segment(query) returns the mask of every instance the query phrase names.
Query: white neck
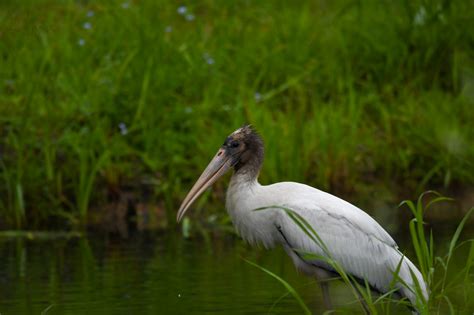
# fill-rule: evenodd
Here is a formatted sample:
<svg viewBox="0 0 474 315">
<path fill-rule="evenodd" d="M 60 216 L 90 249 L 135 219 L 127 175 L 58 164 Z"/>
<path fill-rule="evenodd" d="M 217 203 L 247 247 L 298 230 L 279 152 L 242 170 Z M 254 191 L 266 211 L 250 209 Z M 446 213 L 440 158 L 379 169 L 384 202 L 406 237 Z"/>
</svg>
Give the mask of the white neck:
<svg viewBox="0 0 474 315">
<path fill-rule="evenodd" d="M 255 210 L 266 205 L 262 199 L 264 195 L 262 191 L 265 186 L 260 185 L 255 176 L 251 177 L 244 173 L 235 173 L 231 179 L 226 198 L 226 208 L 238 233 L 248 242 L 252 244 L 262 244 L 266 247 L 272 247 L 274 242 L 274 234 L 275 228 L 270 222 L 269 217 L 273 214 L 273 210 Z"/>
</svg>

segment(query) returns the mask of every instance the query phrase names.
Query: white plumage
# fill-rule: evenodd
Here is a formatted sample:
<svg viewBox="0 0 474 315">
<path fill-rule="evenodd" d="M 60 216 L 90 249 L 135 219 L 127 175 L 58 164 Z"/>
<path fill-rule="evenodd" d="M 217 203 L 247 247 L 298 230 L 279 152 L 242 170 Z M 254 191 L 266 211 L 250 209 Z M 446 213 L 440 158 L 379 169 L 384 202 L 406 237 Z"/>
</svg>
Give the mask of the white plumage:
<svg viewBox="0 0 474 315">
<path fill-rule="evenodd" d="M 339 198 L 306 185 L 292 182 L 283 182 L 265 186 L 260 185 L 256 180 L 252 182 L 234 175 L 232 179 L 227 193 L 226 208 L 239 234 L 248 242 L 254 244 L 260 243 L 267 248 L 280 244 L 284 247 L 298 269 L 307 274 L 320 278 L 331 275 L 325 271 L 333 268 L 320 261 L 306 261 L 297 251 L 327 256 L 323 249 L 316 243 L 280 208 L 271 208 L 259 211 L 254 210 L 263 207 L 276 206 L 290 209 L 305 219 L 318 234 L 329 251 L 332 259 L 338 262 L 346 272 L 360 279 L 366 279 L 371 286 L 381 292 L 387 292 L 398 264 L 402 261 L 398 276 L 408 285 L 397 282 L 394 286 L 399 289 L 401 294 L 409 299 L 412 304 L 416 306 L 415 284 L 410 272 L 415 275 L 425 298 L 429 299 L 426 286 L 420 272 L 399 250 L 394 240 L 375 220 L 362 210 Z"/>
<path fill-rule="evenodd" d="M 417 305 L 416 287 L 419 287 L 423 298 L 428 301 L 428 290 L 421 274 L 408 258 L 401 253 L 392 237 L 368 214 L 351 204 L 332 195 L 303 184 L 291 182 L 282 182 L 266 186 L 258 184 L 258 176 L 263 160 L 263 141 L 248 125 L 237 130 L 230 135 L 185 198 L 178 212 L 177 218 L 179 222 L 196 198 L 228 170 L 233 168 L 234 172 L 227 192 L 226 207 L 235 227 L 240 235 L 251 244 L 261 244 L 267 248 L 277 245 L 282 245 L 293 261 L 296 267 L 303 272 L 323 280 L 333 275 L 335 270 L 322 256 L 337 262 L 345 272 L 358 280 L 367 281 L 370 286 L 380 292 L 384 293 L 391 289 L 391 282 L 401 297 L 406 297 L 416 309 Z M 324 246 L 311 239 L 294 221 L 283 208 L 291 210 L 305 220 L 316 232 Z M 325 304 L 330 308 L 327 283 L 321 282 Z M 398 280 L 394 282 L 394 273 L 399 267 Z M 315 254 L 311 258 L 303 253 Z"/>
</svg>

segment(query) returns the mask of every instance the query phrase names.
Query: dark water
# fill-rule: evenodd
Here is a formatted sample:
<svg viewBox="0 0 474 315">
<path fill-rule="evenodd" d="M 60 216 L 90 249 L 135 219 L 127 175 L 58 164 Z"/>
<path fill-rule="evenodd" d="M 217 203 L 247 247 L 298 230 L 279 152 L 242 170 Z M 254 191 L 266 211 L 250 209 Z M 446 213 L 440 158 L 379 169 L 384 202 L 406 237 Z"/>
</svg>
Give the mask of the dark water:
<svg viewBox="0 0 474 315">
<path fill-rule="evenodd" d="M 313 280 L 297 274 L 289 259 L 281 249 L 267 250 L 250 248 L 237 238 L 226 234 L 211 238 L 206 242 L 200 238 L 184 239 L 175 230 L 165 234 L 153 236 L 135 235 L 125 239 L 102 236 L 91 236 L 71 239 L 33 240 L 22 238 L 0 239 L 0 314 L 96 314 L 301 314 L 301 309 L 295 299 L 288 295 L 286 289 L 277 281 L 244 261 L 245 258 L 267 268 L 290 282 L 302 296 L 306 304 L 316 313 L 323 313 L 322 300 L 318 286 Z M 360 313 L 360 308 L 346 286 L 340 282 L 334 282 L 331 287 L 334 302 L 351 313 Z M 398 312 L 407 313 L 402 307 Z"/>
</svg>

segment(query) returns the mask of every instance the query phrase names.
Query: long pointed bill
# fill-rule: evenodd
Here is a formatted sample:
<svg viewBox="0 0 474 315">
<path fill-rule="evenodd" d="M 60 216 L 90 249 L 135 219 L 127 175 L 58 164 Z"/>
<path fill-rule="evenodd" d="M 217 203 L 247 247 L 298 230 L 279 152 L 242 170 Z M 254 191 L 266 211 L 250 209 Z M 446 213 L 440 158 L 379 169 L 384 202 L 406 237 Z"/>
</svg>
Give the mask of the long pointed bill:
<svg viewBox="0 0 474 315">
<path fill-rule="evenodd" d="M 180 222 L 185 213 L 195 200 L 209 187 L 220 177 L 228 170 L 232 167 L 232 158 L 226 154 L 225 150 L 219 149 L 216 155 L 209 164 L 203 172 L 197 181 L 189 192 L 183 201 L 177 214 L 177 222 Z"/>
</svg>

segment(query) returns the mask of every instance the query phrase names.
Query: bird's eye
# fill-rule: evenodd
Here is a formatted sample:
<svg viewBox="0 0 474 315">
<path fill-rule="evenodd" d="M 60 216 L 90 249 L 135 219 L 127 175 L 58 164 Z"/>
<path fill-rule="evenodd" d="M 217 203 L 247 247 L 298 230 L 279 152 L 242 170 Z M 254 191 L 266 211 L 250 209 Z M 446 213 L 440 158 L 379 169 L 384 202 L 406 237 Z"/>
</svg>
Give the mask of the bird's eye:
<svg viewBox="0 0 474 315">
<path fill-rule="evenodd" d="M 233 148 L 237 148 L 240 144 L 239 142 L 235 141 L 234 141 L 229 145 Z"/>
</svg>

